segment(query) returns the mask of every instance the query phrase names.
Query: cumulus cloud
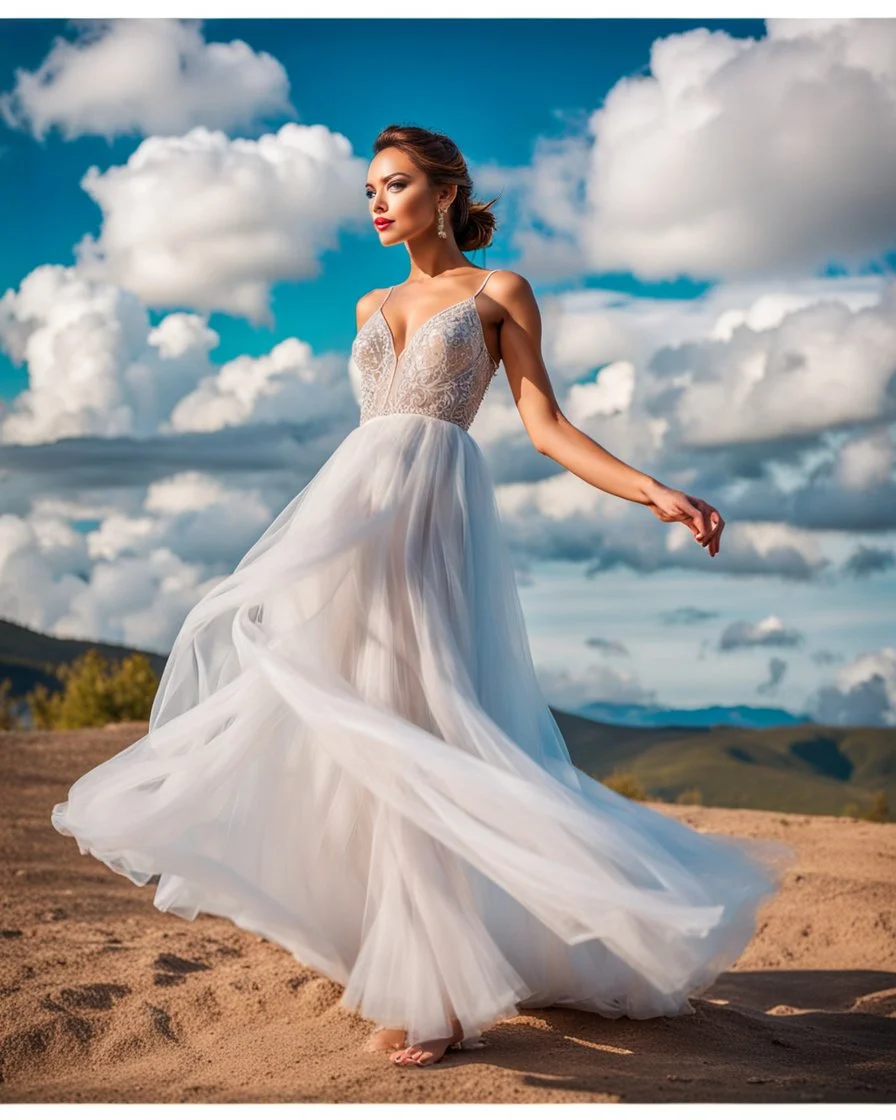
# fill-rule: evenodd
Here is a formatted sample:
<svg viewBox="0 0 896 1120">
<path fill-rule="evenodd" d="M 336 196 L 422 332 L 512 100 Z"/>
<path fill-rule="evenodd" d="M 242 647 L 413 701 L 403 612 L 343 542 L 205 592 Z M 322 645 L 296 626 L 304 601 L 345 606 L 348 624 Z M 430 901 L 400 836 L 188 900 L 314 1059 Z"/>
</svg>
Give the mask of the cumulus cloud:
<svg viewBox="0 0 896 1120">
<path fill-rule="evenodd" d="M 682 443 L 710 447 L 758 440 L 769 441 L 855 425 L 896 419 L 896 399 L 891 386 L 896 356 L 896 282 L 885 286 L 878 304 L 853 311 L 834 299 L 787 313 L 776 327 L 758 332 L 743 326 L 727 341 L 709 340 L 663 352 L 661 392 L 671 380 L 675 382 L 663 395 L 667 406 L 674 401 L 673 424 Z M 841 484 L 854 488 L 857 479 L 885 478 L 893 457 L 886 459 L 886 436 L 878 434 L 870 445 L 847 450 L 847 465 L 840 473 Z"/>
<path fill-rule="evenodd" d="M 732 573 L 776 575 L 790 580 L 807 580 L 818 576 L 831 566 L 832 561 L 824 555 L 820 542 L 815 534 L 778 522 L 743 522 L 725 526 L 722 549 L 727 549 L 725 570 Z M 716 560 L 706 557 L 704 550 L 697 548 L 695 557 L 693 537 L 682 525 L 670 525 L 667 529 L 666 546 L 668 554 L 675 557 L 674 562 L 688 567 L 708 562 L 716 565 Z"/>
<path fill-rule="evenodd" d="M 321 125 L 287 123 L 277 132 L 254 139 L 229 139 L 223 132 L 197 127 L 182 136 L 145 139 L 122 167 L 89 168 L 80 183 L 104 212 L 100 236 L 85 235 L 75 248 L 83 274 L 121 285 L 153 307 L 190 307 L 201 311 L 219 310 L 270 324 L 269 289 L 276 280 L 318 276 L 320 254 L 336 247 L 341 229 L 368 220 L 362 185 L 366 162 L 353 154 L 348 138 Z"/>
<path fill-rule="evenodd" d="M 40 501 L 28 517 L 0 514 L 0 616 L 56 636 L 104 639 L 166 653 L 190 607 L 229 571 L 274 518 L 275 511 L 257 489 L 227 487 L 218 480 L 195 470 L 173 475 L 146 488 L 141 504 L 126 514 L 113 508 L 86 510 L 64 502 Z M 74 513 L 99 512 L 97 528 L 78 533 L 70 522 Z"/>
<path fill-rule="evenodd" d="M 815 720 L 820 723 L 859 726 L 896 726 L 896 648 L 888 646 L 878 650 L 862 654 L 840 669 L 834 683 L 822 686 L 812 698 L 810 705 Z"/>
<path fill-rule="evenodd" d="M 891 381 L 896 362 L 896 284 L 806 283 L 789 294 L 778 287 L 762 293 L 750 287 L 723 288 L 681 310 L 618 297 L 618 308 L 582 292 L 552 299 L 548 315 L 576 340 L 587 338 L 586 320 L 600 324 L 589 355 L 588 343 L 567 342 L 565 362 L 554 321 L 546 329 L 546 359 L 564 414 L 600 445 L 662 481 L 718 504 L 728 523 L 717 568 L 744 571 L 760 564 L 769 524 L 780 523 L 797 530 L 881 531 L 896 528 L 896 488 L 891 455 L 896 404 Z M 591 391 L 599 401 L 604 367 L 589 383 L 588 365 L 605 361 L 619 365 L 612 352 L 618 342 L 603 324 L 616 318 L 624 335 L 637 335 L 637 310 L 645 315 L 638 362 L 632 362 L 625 395 L 609 408 L 583 407 Z M 793 533 L 782 558 L 787 572 L 803 578 L 821 568 L 810 535 Z M 687 548 L 688 537 L 677 535 L 667 545 L 673 551 Z M 552 487 L 550 465 L 533 484 Z M 737 548 L 735 524 L 751 523 Z M 520 488 L 510 504 L 524 507 L 528 494 Z M 488 446 L 504 444 L 502 428 Z M 484 409 L 487 439 L 492 413 Z M 674 341 L 663 341 L 664 329 Z"/>
<path fill-rule="evenodd" d="M 39 444 L 75 436 L 146 437 L 163 432 L 207 432 L 228 427 L 282 422 L 285 416 L 299 422 L 351 416 L 356 409 L 356 391 L 346 373 L 345 359 L 335 354 L 316 356 L 307 343 L 291 337 L 280 342 L 269 354 L 254 358 L 243 356 L 215 368 L 209 356 L 220 340 L 202 315 L 174 311 L 152 327 L 145 307 L 133 293 L 101 280 L 86 278 L 81 269 L 47 265 L 37 268 L 23 280 L 18 291 L 8 290 L 0 300 L 0 344 L 14 361 L 27 365 L 29 386 L 0 413 L 0 438 L 4 443 Z"/>
<path fill-rule="evenodd" d="M 893 415 L 894 401 L 890 380 L 896 357 L 896 286 L 875 278 L 806 281 L 792 286 L 729 285 L 690 301 L 637 299 L 621 293 L 578 291 L 544 299 L 544 355 L 562 410 L 574 424 L 615 454 L 665 481 L 717 502 L 725 501 L 727 520 L 786 521 L 809 528 L 882 529 L 894 522 L 893 479 L 885 477 L 887 417 Z M 532 482 L 552 476 L 551 464 L 533 464 L 524 439 L 513 453 L 519 421 L 513 402 L 493 392 L 482 410 L 477 433 L 494 457 L 501 481 L 519 479 L 528 468 Z M 857 491 L 837 467 L 837 448 L 846 438 L 860 445 L 839 452 L 853 463 L 847 478 L 857 481 L 863 468 L 867 487 Z M 604 378 L 615 370 L 624 371 L 623 392 L 606 395 Z M 873 431 L 870 449 L 863 441 Z"/>
<path fill-rule="evenodd" d="M 582 241 L 584 196 L 589 174 L 592 140 L 586 127 L 579 126 L 563 137 L 536 137 L 530 166 L 504 169 L 498 181 L 479 171 L 476 181 L 488 190 L 509 190 L 519 201 L 519 218 L 513 231 L 512 242 L 519 256 L 519 267 L 525 274 L 538 276 L 541 280 L 551 280 L 580 274 L 584 263 Z"/>
<path fill-rule="evenodd" d="M 610 364 L 599 371 L 596 381 L 586 384 L 572 384 L 565 396 L 564 413 L 572 423 L 579 425 L 594 416 L 607 416 L 626 411 L 630 406 L 634 395 L 635 379 L 635 369 L 632 363 L 619 361 Z"/>
<path fill-rule="evenodd" d="M 844 453 L 821 432 L 800 437 L 705 447 L 691 442 L 696 432 L 674 420 L 683 393 L 725 375 L 724 351 L 750 326 L 731 327 L 736 318 L 776 331 L 828 289 L 814 281 L 798 293 L 805 299 L 798 313 L 767 302 L 760 315 L 755 292 L 738 288 L 675 310 L 621 296 L 588 304 L 589 292 L 548 300 L 545 333 L 555 351 L 567 353 L 556 384 L 562 402 L 581 374 L 588 347 L 565 343 L 565 327 L 584 339 L 590 306 L 601 324 L 597 333 L 610 348 L 637 337 L 643 356 L 626 373 L 626 392 L 607 407 L 589 407 L 580 428 L 614 454 L 665 482 L 717 503 L 727 521 L 721 554 L 711 559 L 682 525 L 664 525 L 643 509 L 601 492 L 533 450 L 506 385 L 495 384 L 478 415 L 474 431 L 488 453 L 511 546 L 521 565 L 534 558 L 586 562 L 589 575 L 624 565 L 647 573 L 671 566 L 804 580 L 817 577 L 831 564 L 814 529 L 881 528 L 894 517 L 893 484 L 866 470 L 866 490 L 844 489 L 836 465 Z M 0 340 L 9 354 L 29 367 L 29 386 L 0 416 L 0 469 L 6 468 L 4 509 L 26 516 L 33 498 L 89 493 L 97 486 L 143 486 L 177 471 L 199 469 L 261 487 L 271 505 L 313 474 L 357 421 L 358 371 L 339 354 L 315 355 L 301 339 L 286 339 L 265 356 L 240 356 L 218 367 L 211 360 L 218 337 L 196 313 L 172 312 L 151 329 L 145 306 L 132 293 L 73 269 L 45 265 L 0 299 Z M 870 314 L 878 305 L 868 282 L 848 287 L 834 280 L 835 303 L 853 315 Z M 612 359 L 597 371 L 594 400 L 600 400 L 600 379 L 615 364 Z M 699 340 L 683 341 L 697 331 L 717 356 L 701 353 Z M 666 336 L 683 340 L 651 351 L 649 343 Z M 805 403 L 799 393 L 789 397 L 791 413 L 799 414 Z M 877 419 L 871 448 L 886 446 Z M 871 375 L 856 359 L 855 380 Z M 215 434 L 239 428 L 239 441 Z M 878 339 L 890 330 L 881 315 Z"/>
<path fill-rule="evenodd" d="M 821 268 L 834 260 L 850 268 L 874 259 L 893 244 L 896 209 L 896 26 L 891 19 L 770 20 L 764 39 L 741 38 L 701 28 L 656 39 L 651 48 L 648 74 L 621 78 L 591 116 L 584 131 L 536 148 L 525 195 L 528 220 L 518 238 L 525 266 L 556 276 L 558 264 L 571 270 L 632 271 L 646 280 L 673 277 L 727 278 L 769 272 L 794 276 Z"/>
<path fill-rule="evenodd" d="M 71 42 L 58 36 L 37 71 L 17 69 L 14 88 L 0 96 L 0 114 L 9 126 L 29 130 L 40 140 L 55 126 L 68 141 L 82 135 L 99 135 L 110 139 L 119 134 L 180 133 L 197 125 L 223 129 L 248 129 L 270 114 L 293 116 L 297 112 L 288 99 L 289 83 L 284 67 L 269 53 L 255 51 L 241 40 L 208 43 L 202 38 L 202 22 L 169 18 L 76 20 L 77 38 Z"/>
<path fill-rule="evenodd" d="M 152 329 L 146 309 L 133 294 L 111 284 L 90 281 L 78 269 L 49 265 L 38 267 L 23 280 L 18 291 L 9 289 L 0 300 L 0 344 L 14 362 L 27 364 L 29 385 L 13 402 L 0 421 L 3 442 L 36 443 L 77 435 L 144 435 L 156 430 L 178 400 L 212 369 L 207 353 L 218 344 L 218 335 L 196 314 L 175 313 Z"/>
<path fill-rule="evenodd" d="M 891 477 L 894 461 L 894 441 L 892 429 L 879 428 L 845 442 L 839 449 L 836 470 L 836 480 L 844 490 L 858 491 L 887 482 Z"/>
<path fill-rule="evenodd" d="M 779 647 L 793 647 L 801 645 L 805 637 L 798 629 L 785 627 L 779 618 L 771 614 L 755 624 L 744 621 L 736 621 L 729 624 L 722 633 L 719 639 L 717 648 L 723 652 L 745 648 L 774 646 Z"/>
<path fill-rule="evenodd" d="M 246 488 L 234 490 L 215 478 L 197 471 L 187 471 L 155 482 L 147 488 L 142 510 L 135 515 L 112 514 L 103 519 L 99 527 L 86 535 L 89 557 L 96 560 L 114 561 L 124 556 L 148 556 L 158 549 L 170 545 L 185 562 L 205 564 L 211 570 L 229 570 L 272 520 L 274 512 L 259 491 Z"/>
</svg>

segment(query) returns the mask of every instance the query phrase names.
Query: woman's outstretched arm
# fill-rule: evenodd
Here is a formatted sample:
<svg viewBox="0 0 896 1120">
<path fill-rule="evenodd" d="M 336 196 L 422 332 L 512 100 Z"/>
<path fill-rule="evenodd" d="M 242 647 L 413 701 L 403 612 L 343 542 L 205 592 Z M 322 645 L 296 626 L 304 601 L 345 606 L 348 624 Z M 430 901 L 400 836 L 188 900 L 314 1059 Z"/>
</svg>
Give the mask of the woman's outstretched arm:
<svg viewBox="0 0 896 1120">
<path fill-rule="evenodd" d="M 542 356 L 541 315 L 531 287 L 525 278 L 509 270 L 501 270 L 493 279 L 489 295 L 502 305 L 504 313 L 501 324 L 501 357 L 511 391 L 527 432 L 536 449 L 591 485 L 609 494 L 645 505 L 661 520 L 684 522 L 698 541 L 714 555 L 718 552 L 720 536 L 725 523 L 718 511 L 707 502 L 666 486 L 655 478 L 623 462 L 572 424 L 560 410 Z"/>
</svg>

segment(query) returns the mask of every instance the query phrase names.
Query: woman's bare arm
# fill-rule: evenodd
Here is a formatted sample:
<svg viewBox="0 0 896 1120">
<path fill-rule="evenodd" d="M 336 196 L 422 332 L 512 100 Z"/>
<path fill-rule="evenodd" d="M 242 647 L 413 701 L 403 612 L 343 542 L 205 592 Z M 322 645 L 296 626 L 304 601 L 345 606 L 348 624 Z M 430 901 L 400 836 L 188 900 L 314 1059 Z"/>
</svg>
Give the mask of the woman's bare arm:
<svg viewBox="0 0 896 1120">
<path fill-rule="evenodd" d="M 491 294 L 503 307 L 505 313 L 501 324 L 501 356 L 510 388 L 527 433 L 536 449 L 591 485 L 609 494 L 647 506 L 661 520 L 686 522 L 698 541 L 715 556 L 724 522 L 716 509 L 704 501 L 668 487 L 653 477 L 623 462 L 572 424 L 563 414 L 557 401 L 541 354 L 542 334 L 540 311 L 528 280 L 516 273 L 501 269 L 492 280 Z"/>
<path fill-rule="evenodd" d="M 501 326 L 501 356 L 512 394 L 526 430 L 535 448 L 596 488 L 619 497 L 649 505 L 651 488 L 657 484 L 652 477 L 624 463 L 573 425 L 563 414 L 557 401 L 541 354 L 542 336 L 541 314 L 529 283 L 519 274 L 503 270 L 492 279 L 492 295 L 502 303 L 506 313 Z"/>
</svg>

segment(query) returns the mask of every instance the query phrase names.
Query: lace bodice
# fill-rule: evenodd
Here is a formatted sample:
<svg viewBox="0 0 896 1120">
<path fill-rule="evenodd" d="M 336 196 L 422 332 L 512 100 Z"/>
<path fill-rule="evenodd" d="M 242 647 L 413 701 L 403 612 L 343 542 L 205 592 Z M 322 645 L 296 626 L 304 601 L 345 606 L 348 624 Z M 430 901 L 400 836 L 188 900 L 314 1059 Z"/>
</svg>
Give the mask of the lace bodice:
<svg viewBox="0 0 896 1120">
<path fill-rule="evenodd" d="M 396 413 L 417 413 L 452 422 L 466 429 L 470 427 L 498 365 L 488 350 L 475 300 L 495 270 L 491 270 L 474 294 L 435 313 L 412 332 L 400 354 L 396 356 L 392 332 L 382 312 L 391 288 L 377 310 L 363 324 L 352 344 L 352 358 L 360 374 L 361 425 L 373 417 Z"/>
</svg>

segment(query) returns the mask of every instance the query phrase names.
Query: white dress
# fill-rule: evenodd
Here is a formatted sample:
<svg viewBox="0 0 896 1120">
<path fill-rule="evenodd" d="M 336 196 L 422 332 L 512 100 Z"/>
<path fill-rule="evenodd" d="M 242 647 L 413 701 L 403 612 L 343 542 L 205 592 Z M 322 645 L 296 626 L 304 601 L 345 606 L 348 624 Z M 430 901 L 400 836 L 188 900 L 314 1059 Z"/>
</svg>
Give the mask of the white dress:
<svg viewBox="0 0 896 1120">
<path fill-rule="evenodd" d="M 436 313 L 415 331 L 398 357 L 381 309 L 361 326 L 351 350 L 362 379 L 360 422 L 224 580 L 191 609 L 170 652 L 144 737 L 80 777 L 52 812 L 52 824 L 87 852 L 140 886 L 159 875 L 154 905 L 184 918 L 213 913 L 268 938 L 345 987 L 341 1003 L 382 1025 L 407 1028 L 409 1044 L 450 1035 L 453 1012 L 473 1046 L 482 1030 L 526 1008 L 559 1004 L 632 1019 L 694 1013 L 688 1001 L 738 958 L 754 932 L 757 909 L 777 888 L 792 851 L 773 842 L 705 835 L 612 791 L 575 768 L 538 684 L 491 478 L 480 447 L 467 431 L 497 368 L 487 348 L 476 302 L 477 293 Z"/>
</svg>

